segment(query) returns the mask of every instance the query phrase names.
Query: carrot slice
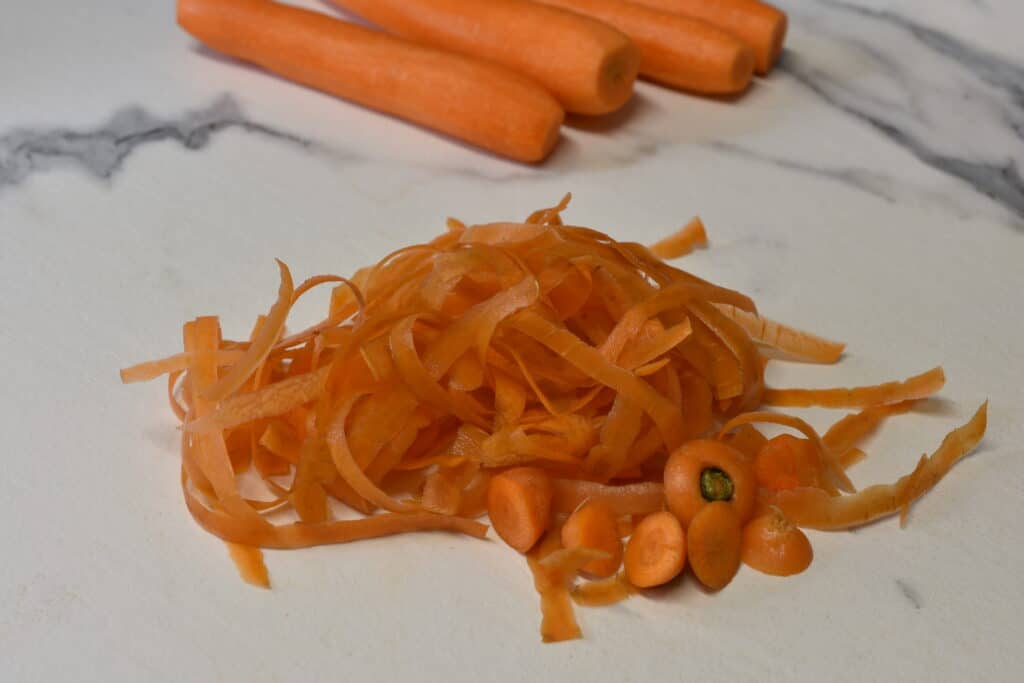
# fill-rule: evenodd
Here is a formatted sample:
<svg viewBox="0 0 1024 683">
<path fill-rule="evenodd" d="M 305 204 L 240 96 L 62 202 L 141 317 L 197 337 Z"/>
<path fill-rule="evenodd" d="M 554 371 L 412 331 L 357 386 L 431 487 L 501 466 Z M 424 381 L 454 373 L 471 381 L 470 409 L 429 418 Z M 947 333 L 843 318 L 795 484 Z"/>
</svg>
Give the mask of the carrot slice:
<svg viewBox="0 0 1024 683">
<path fill-rule="evenodd" d="M 700 510 L 687 527 L 687 557 L 692 571 L 701 583 L 713 590 L 721 590 L 732 580 L 739 568 L 741 561 L 742 528 L 740 519 L 732 507 L 723 502 L 712 502 Z"/>
<path fill-rule="evenodd" d="M 807 537 L 799 528 L 792 525 L 776 508 L 767 514 L 757 517 L 745 526 L 742 539 L 741 554 L 744 563 L 763 573 L 779 576 L 789 576 L 806 570 L 813 560 L 813 550 Z"/>
<path fill-rule="evenodd" d="M 550 515 L 553 492 L 550 478 L 545 471 L 535 468 L 514 468 L 494 477 L 489 483 L 487 509 L 496 533 L 512 547 L 524 554 L 542 537 L 550 522 Z"/>
<path fill-rule="evenodd" d="M 685 533 L 678 519 L 671 512 L 658 512 L 645 517 L 636 528 L 627 545 L 624 558 L 625 576 L 630 584 L 642 588 L 647 588 L 664 584 L 676 577 L 684 568 L 686 560 L 686 544 Z"/>
</svg>

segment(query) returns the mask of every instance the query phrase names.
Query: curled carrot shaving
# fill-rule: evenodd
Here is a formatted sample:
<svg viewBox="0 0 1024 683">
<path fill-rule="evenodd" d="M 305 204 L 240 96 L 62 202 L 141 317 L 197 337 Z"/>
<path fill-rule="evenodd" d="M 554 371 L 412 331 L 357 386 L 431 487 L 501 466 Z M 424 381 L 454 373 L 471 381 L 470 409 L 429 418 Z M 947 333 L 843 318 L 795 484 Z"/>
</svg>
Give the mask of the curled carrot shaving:
<svg viewBox="0 0 1024 683">
<path fill-rule="evenodd" d="M 581 480 L 555 479 L 554 483 L 554 498 L 552 504 L 554 511 L 562 513 L 570 513 L 587 500 L 606 504 L 616 515 L 637 514 L 646 514 L 663 509 L 665 504 L 664 489 L 660 482 L 646 482 L 616 486 Z"/>
<path fill-rule="evenodd" d="M 766 404 L 777 406 L 802 407 L 816 406 L 834 408 L 864 407 L 894 403 L 925 398 L 937 393 L 945 385 L 945 376 L 942 367 L 936 367 L 926 372 L 898 382 L 889 382 L 877 385 L 853 388 L 819 389 L 766 389 L 763 399 Z"/>
<path fill-rule="evenodd" d="M 650 250 L 656 255 L 664 259 L 673 259 L 686 255 L 698 247 L 707 246 L 708 240 L 704 225 L 699 217 L 695 217 L 677 232 L 651 245 Z"/>
<path fill-rule="evenodd" d="M 909 506 L 937 484 L 957 462 L 971 452 L 981 440 L 987 426 L 987 401 L 978 410 L 969 422 L 949 433 L 935 452 L 921 460 L 914 471 L 891 484 L 877 485 L 866 488 L 854 495 L 831 497 L 820 490 L 806 488 L 780 492 L 775 502 L 785 515 L 797 526 L 828 530 L 845 529 L 862 525 L 893 514 L 901 513 L 904 517 Z"/>
<path fill-rule="evenodd" d="M 903 402 L 867 408 L 857 413 L 848 415 L 833 424 L 823 436 L 823 441 L 832 453 L 845 453 L 853 449 L 857 443 L 875 430 L 887 417 L 909 411 L 916 405 L 916 401 L 911 400 Z"/>
<path fill-rule="evenodd" d="M 281 278 L 278 298 L 268 313 L 266 321 L 257 336 L 250 345 L 242 359 L 232 366 L 226 375 L 217 382 L 203 391 L 203 397 L 212 401 L 221 400 L 239 389 L 268 355 L 284 327 L 292 302 L 294 287 L 290 271 L 284 263 L 278 260 Z"/>
<path fill-rule="evenodd" d="M 570 594 L 573 601 L 578 605 L 587 607 L 606 606 L 619 603 L 628 598 L 636 592 L 633 586 L 625 579 L 622 572 L 610 578 L 581 583 L 572 588 Z"/>
<path fill-rule="evenodd" d="M 560 548 L 558 535 L 552 531 L 527 556 L 529 566 L 533 574 L 536 589 L 541 597 L 542 622 L 540 631 L 544 642 L 558 642 L 580 638 L 582 633 L 576 620 L 570 597 L 570 584 L 585 564 L 607 558 L 607 553 L 584 547 L 568 549 Z"/>
<path fill-rule="evenodd" d="M 722 313 L 743 327 L 753 340 L 772 349 L 782 352 L 795 360 L 828 364 L 834 363 L 839 359 L 846 347 L 843 343 L 829 340 L 785 325 L 768 319 L 726 303 L 718 303 L 717 306 Z"/>
<path fill-rule="evenodd" d="M 739 415 L 732 419 L 723 426 L 719 432 L 720 439 L 731 430 L 744 424 L 759 423 L 770 423 L 783 425 L 798 430 L 806 436 L 815 449 L 825 482 L 825 491 L 834 496 L 838 491 L 853 492 L 855 489 L 835 455 L 824 443 L 821 437 L 813 427 L 803 420 L 792 416 L 768 412 L 752 412 Z"/>
<path fill-rule="evenodd" d="M 316 371 L 285 379 L 261 390 L 249 393 L 239 394 L 221 403 L 219 408 L 208 414 L 185 423 L 182 428 L 187 432 L 202 433 L 227 429 L 256 420 L 283 414 L 294 408 L 306 404 L 321 394 L 328 376 L 329 368 L 322 368 Z"/>
<path fill-rule="evenodd" d="M 120 370 L 120 376 L 122 383 L 131 383 L 149 381 L 165 374 L 179 373 L 187 369 L 192 356 L 188 353 L 181 353 L 161 359 L 142 363 Z M 241 351 L 220 350 L 215 353 L 215 357 L 219 365 L 227 365 L 240 359 L 242 355 Z"/>
</svg>

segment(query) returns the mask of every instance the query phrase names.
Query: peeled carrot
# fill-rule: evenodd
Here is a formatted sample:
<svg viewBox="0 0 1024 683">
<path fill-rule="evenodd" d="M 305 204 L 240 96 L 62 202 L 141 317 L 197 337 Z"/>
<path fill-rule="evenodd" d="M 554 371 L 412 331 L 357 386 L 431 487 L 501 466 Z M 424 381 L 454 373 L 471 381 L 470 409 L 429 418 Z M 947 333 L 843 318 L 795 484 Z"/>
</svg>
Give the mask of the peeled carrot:
<svg viewBox="0 0 1024 683">
<path fill-rule="evenodd" d="M 774 509 L 768 513 L 754 518 L 743 529 L 741 555 L 743 563 L 763 573 L 779 576 L 789 576 L 803 572 L 813 561 L 813 551 L 807 536 L 798 528 L 788 521 L 778 509 Z"/>
<path fill-rule="evenodd" d="M 738 571 L 741 561 L 741 552 L 742 530 L 741 522 L 733 507 L 723 502 L 713 502 L 702 508 L 692 520 L 687 530 L 687 554 L 690 567 L 694 574 L 704 585 L 713 590 L 719 590 L 727 585 Z"/>
<path fill-rule="evenodd" d="M 700 20 L 655 9 L 623 0 L 539 0 L 544 3 L 596 18 L 620 30 L 634 40 L 640 51 L 640 73 L 650 79 L 678 89 L 703 94 L 732 94 L 744 91 L 750 84 L 754 67 L 754 53 L 745 43 L 724 30 Z"/>
<path fill-rule="evenodd" d="M 720 501 L 733 508 L 741 522 L 750 518 L 756 498 L 756 481 L 744 455 L 735 449 L 721 442 L 709 440 L 698 440 L 688 442 L 675 451 L 669 458 L 664 471 L 665 496 L 669 509 L 677 516 L 684 526 L 688 526 L 702 509 L 715 501 Z"/>
<path fill-rule="evenodd" d="M 534 546 L 546 530 L 550 522 L 551 504 L 553 493 L 550 477 L 544 470 L 530 467 L 512 468 L 491 479 L 489 484 L 487 510 L 495 530 L 506 543 L 517 550 L 524 553 Z"/>
<path fill-rule="evenodd" d="M 754 0 L 632 0 L 637 3 L 662 10 L 700 19 L 726 30 L 752 47 L 756 57 L 756 72 L 764 76 L 772 69 L 781 53 L 788 23 L 787 15 L 774 6 Z"/>
<path fill-rule="evenodd" d="M 519 161 L 536 162 L 547 156 L 557 141 L 564 114 L 558 102 L 534 82 L 501 66 L 414 44 L 314 12 L 262 0 L 178 0 L 178 24 L 210 48 L 260 66 L 285 78 L 446 134 Z"/>
<path fill-rule="evenodd" d="M 591 18 L 524 0 L 330 0 L 335 4 L 358 15 L 388 31 L 424 44 L 504 65 L 535 80 L 555 96 L 568 111 L 584 114 L 604 114 L 620 108 L 631 96 L 640 61 L 640 52 L 627 36 L 608 25 Z"/>
<path fill-rule="evenodd" d="M 646 588 L 664 584 L 676 577 L 684 568 L 686 560 L 686 537 L 680 522 L 671 512 L 663 511 L 646 516 L 635 529 L 627 544 L 624 559 L 625 575 L 630 584 L 642 588 Z"/>
<path fill-rule="evenodd" d="M 573 512 L 564 523 L 561 530 L 561 540 L 563 547 L 568 549 L 577 548 L 589 548 L 607 553 L 608 557 L 589 562 L 582 567 L 583 571 L 601 578 L 612 576 L 617 572 L 622 562 L 623 549 L 615 516 L 608 506 L 598 502 L 587 502 Z"/>
</svg>

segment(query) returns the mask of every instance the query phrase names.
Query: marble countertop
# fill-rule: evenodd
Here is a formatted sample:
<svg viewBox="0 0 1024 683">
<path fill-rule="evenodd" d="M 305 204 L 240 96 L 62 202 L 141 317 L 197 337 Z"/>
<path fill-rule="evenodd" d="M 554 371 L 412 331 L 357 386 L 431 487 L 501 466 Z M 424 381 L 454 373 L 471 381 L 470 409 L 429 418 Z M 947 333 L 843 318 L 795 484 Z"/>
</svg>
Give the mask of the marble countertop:
<svg viewBox="0 0 1024 683">
<path fill-rule="evenodd" d="M 0 677 L 4 680 L 319 680 L 331 675 L 356 680 L 881 680 L 1017 680 L 1023 668 L 1020 509 L 1024 487 L 1021 293 L 1024 289 L 1024 6 L 1019 0 L 784 0 L 792 25 L 782 65 L 738 102 L 701 100 L 642 83 L 631 105 L 609 120 L 571 119 L 551 160 L 537 168 L 507 162 L 206 53 L 173 25 L 173 2 L 98 0 L 91 3 L 7 3 L 0 11 L 0 340 L 5 480 L 0 507 Z M 352 271 L 396 247 L 432 237 L 450 214 L 469 222 L 518 218 L 573 191 L 569 219 L 633 241 L 650 242 L 699 212 L 714 246 L 687 258 L 684 268 L 752 295 L 766 314 L 850 342 L 849 353 L 838 367 L 777 365 L 768 376 L 774 384 L 846 385 L 905 376 L 941 363 L 950 377 L 941 402 L 892 423 L 866 445 L 872 457 L 853 473 L 858 484 L 894 479 L 985 399 L 992 399 L 987 442 L 915 509 L 905 531 L 890 520 L 855 533 L 813 534 L 817 560 L 805 576 L 785 582 L 745 571 L 720 595 L 708 595 L 692 585 L 580 615 L 587 640 L 542 648 L 537 638 L 537 605 L 527 571 L 500 546 L 437 535 L 267 555 L 276 590 L 260 593 L 240 583 L 220 543 L 193 525 L 177 489 L 177 436 L 159 385 L 120 387 L 116 368 L 176 350 L 183 319 L 220 313 L 228 333 L 241 333 L 274 294 L 278 256 L 300 275 Z M 807 411 L 815 425 L 825 426 L 835 414 Z"/>
</svg>

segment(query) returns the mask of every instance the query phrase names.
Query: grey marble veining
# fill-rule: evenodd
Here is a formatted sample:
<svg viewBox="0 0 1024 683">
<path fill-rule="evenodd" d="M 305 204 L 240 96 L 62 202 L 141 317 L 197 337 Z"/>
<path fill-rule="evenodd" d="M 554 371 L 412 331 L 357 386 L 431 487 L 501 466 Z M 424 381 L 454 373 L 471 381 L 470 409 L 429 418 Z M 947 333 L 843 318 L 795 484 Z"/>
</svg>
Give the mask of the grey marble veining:
<svg viewBox="0 0 1024 683">
<path fill-rule="evenodd" d="M 881 171 L 855 166 L 823 163 L 808 163 L 752 149 L 736 144 L 724 142 L 714 142 L 706 146 L 723 155 L 760 163 L 788 172 L 825 179 L 859 191 L 893 204 L 902 203 L 937 207 L 959 218 L 966 218 L 983 213 L 997 219 L 1001 218 L 1000 209 L 995 208 L 985 211 L 982 198 L 973 201 L 959 193 L 952 194 L 921 186 Z"/>
<path fill-rule="evenodd" d="M 823 0 L 816 9 L 796 15 L 800 25 L 814 31 L 824 41 L 831 41 L 839 53 L 822 63 L 800 53 L 788 53 L 780 67 L 827 103 L 862 122 L 927 165 L 959 179 L 979 193 L 991 199 L 1019 218 L 1024 218 L 1024 180 L 1020 174 L 1024 159 L 1024 68 L 1000 56 L 967 44 L 951 35 L 893 12 L 876 10 L 835 0 Z"/>
<path fill-rule="evenodd" d="M 768 164 L 787 172 L 825 178 L 892 203 L 906 202 L 936 206 L 962 217 L 983 213 L 1024 231 L 1024 65 L 970 44 L 950 33 L 893 11 L 875 9 L 841 0 L 822 0 L 787 5 L 793 26 L 791 44 L 777 73 L 755 88 L 772 88 L 771 80 L 800 84 L 808 101 L 820 101 L 838 117 L 850 118 L 877 136 L 876 146 L 892 145 L 954 181 L 941 183 L 909 176 L 843 150 L 817 156 L 782 145 L 750 145 L 735 132 L 744 130 L 742 113 L 718 130 L 711 124 L 696 135 L 640 95 L 623 113 L 602 121 L 571 118 L 567 135 L 553 156 L 542 166 L 400 160 L 416 173 L 445 174 L 496 183 L 635 166 L 694 142 L 727 156 Z M 118 109 L 107 122 L 97 127 L 17 128 L 0 134 L 0 193 L 38 172 L 64 168 L 79 169 L 104 180 L 116 176 L 133 153 L 156 141 L 172 141 L 189 150 L 203 149 L 218 132 L 236 129 L 341 163 L 384 164 L 394 162 L 362 152 L 357 139 L 350 150 L 263 123 L 245 113 L 234 98 L 225 94 L 208 105 L 166 119 L 135 106 Z M 762 99 L 768 115 L 792 105 L 792 89 L 785 102 Z M 987 13 L 990 4 L 974 0 L 972 12 Z M 133 100 L 131 92 L 121 102 Z"/>
<path fill-rule="evenodd" d="M 98 178 L 109 179 L 122 169 L 125 160 L 139 148 L 154 142 L 169 140 L 178 142 L 187 149 L 197 150 L 206 146 L 217 132 L 234 128 L 305 149 L 317 148 L 318 144 L 309 139 L 253 121 L 245 116 L 236 100 L 228 95 L 223 95 L 207 106 L 169 119 L 160 118 L 137 106 L 120 109 L 104 125 L 88 130 L 79 130 L 68 128 L 34 129 L 27 128 L 15 130 L 0 137 L 0 189 L 20 183 L 34 173 L 68 167 L 83 169 Z"/>
</svg>

